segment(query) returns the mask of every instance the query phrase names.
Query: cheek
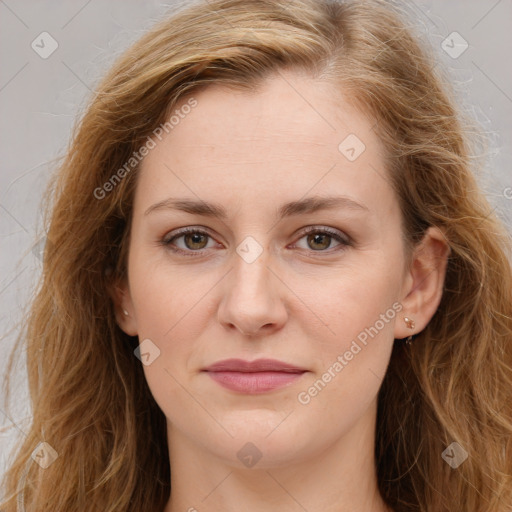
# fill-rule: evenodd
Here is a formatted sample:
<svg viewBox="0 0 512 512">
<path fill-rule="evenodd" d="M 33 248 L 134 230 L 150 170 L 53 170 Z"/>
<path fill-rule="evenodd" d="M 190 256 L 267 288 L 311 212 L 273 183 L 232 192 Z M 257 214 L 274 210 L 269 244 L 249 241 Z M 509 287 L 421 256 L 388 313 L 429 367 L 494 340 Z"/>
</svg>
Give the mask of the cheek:
<svg viewBox="0 0 512 512">
<path fill-rule="evenodd" d="M 152 337 L 161 340 L 172 338 L 176 330 L 189 320 L 190 314 L 204 291 L 205 283 L 200 286 L 198 280 L 190 272 L 170 266 L 165 259 L 156 259 L 154 254 L 140 251 L 140 254 L 134 253 L 130 269 L 130 291 L 136 312 L 139 336 Z"/>
<path fill-rule="evenodd" d="M 328 329 L 324 328 L 326 346 L 339 350 L 366 329 L 377 324 L 377 329 L 387 335 L 391 331 L 399 308 L 396 304 L 398 299 L 401 286 L 400 265 L 389 265 L 384 259 L 368 255 L 362 263 L 342 270 L 337 277 L 332 279 L 324 286 L 317 289 L 313 286 L 307 292 L 307 287 L 302 288 L 302 293 L 305 298 L 305 302 L 312 304 L 315 312 Z"/>
<path fill-rule="evenodd" d="M 329 287 L 328 293 L 316 294 L 314 299 L 315 309 L 328 328 L 322 328 L 323 335 L 316 335 L 317 342 L 315 351 L 317 376 L 309 382 L 315 387 L 309 389 L 303 388 L 307 395 L 302 403 L 310 398 L 325 406 L 332 401 L 357 408 L 361 407 L 361 401 L 371 400 L 377 392 L 386 371 L 394 341 L 394 325 L 403 306 L 398 302 L 400 285 L 400 266 L 390 265 L 377 258 L 372 258 L 374 264 L 352 269 L 341 278 L 336 286 Z"/>
<path fill-rule="evenodd" d="M 198 347 L 194 341 L 200 337 L 210 313 L 205 310 L 208 297 L 204 295 L 215 283 L 214 275 L 200 277 L 189 271 L 173 268 L 165 262 L 154 262 L 142 252 L 138 254 L 134 250 L 130 268 L 130 291 L 135 309 L 139 342 L 149 339 L 153 345 L 148 345 L 157 355 L 150 365 L 144 366 L 144 370 L 148 384 L 156 400 L 163 406 L 162 400 L 171 401 L 179 396 L 180 382 L 184 382 L 192 356 Z"/>
<path fill-rule="evenodd" d="M 315 374 L 299 389 L 296 398 L 298 405 L 308 418 L 321 417 L 326 430 L 326 436 L 346 431 L 361 417 L 376 398 L 386 372 L 394 342 L 393 327 L 401 307 L 385 286 L 378 287 L 374 286 L 362 291 L 360 287 L 346 288 L 338 291 L 339 304 L 337 308 L 331 308 L 326 322 L 335 333 L 320 337 L 315 353 L 317 361 Z M 323 308 L 324 314 L 329 310 Z"/>
<path fill-rule="evenodd" d="M 149 338 L 154 345 L 153 349 L 157 355 L 151 363 L 143 366 L 145 377 L 150 390 L 153 397 L 166 417 L 174 421 L 180 419 L 175 417 L 176 413 L 191 405 L 191 396 L 184 390 L 188 388 L 188 366 L 195 349 L 194 339 L 198 337 L 197 328 L 194 319 L 201 308 L 201 304 L 194 305 L 195 301 L 188 300 L 184 293 L 177 292 L 176 287 L 177 283 L 175 279 L 166 278 L 156 279 L 157 271 L 144 284 L 140 290 L 139 301 L 136 306 L 137 312 L 137 323 L 140 342 Z"/>
</svg>

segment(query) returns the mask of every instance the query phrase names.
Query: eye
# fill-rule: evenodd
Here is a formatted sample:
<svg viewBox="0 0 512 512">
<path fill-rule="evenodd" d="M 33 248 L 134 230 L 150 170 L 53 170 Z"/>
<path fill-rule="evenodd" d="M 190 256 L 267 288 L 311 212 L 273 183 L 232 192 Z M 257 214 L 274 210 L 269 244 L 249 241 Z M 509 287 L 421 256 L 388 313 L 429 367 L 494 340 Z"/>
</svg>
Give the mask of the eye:
<svg viewBox="0 0 512 512">
<path fill-rule="evenodd" d="M 192 227 L 187 228 L 183 228 L 165 237 L 160 243 L 174 252 L 189 256 L 194 256 L 201 255 L 202 251 L 213 247 L 208 247 L 208 239 L 212 239 L 211 235 L 206 231 Z M 304 230 L 302 235 L 299 241 L 306 237 L 306 249 L 315 252 L 332 252 L 325 250 L 331 248 L 333 239 L 338 243 L 334 250 L 342 250 L 347 246 L 351 245 L 351 239 L 346 235 L 341 232 L 329 228 L 314 226 L 310 226 Z M 176 242 L 182 238 L 182 245 Z M 339 245 L 342 248 L 336 249 Z"/>
<path fill-rule="evenodd" d="M 325 250 L 331 248 L 333 239 L 339 243 L 337 247 L 342 246 L 342 249 L 352 244 L 350 238 L 339 231 L 324 227 L 310 226 L 302 233 L 306 233 L 298 240 L 306 239 L 307 249 L 310 249 L 315 252 L 328 252 Z"/>
<path fill-rule="evenodd" d="M 205 231 L 195 228 L 183 228 L 174 234 L 174 236 L 167 236 L 160 242 L 165 246 L 174 251 L 189 256 L 193 256 L 197 253 L 207 248 L 207 240 L 212 237 Z M 175 244 L 175 242 L 180 239 L 184 239 L 182 241 L 184 245 Z"/>
</svg>

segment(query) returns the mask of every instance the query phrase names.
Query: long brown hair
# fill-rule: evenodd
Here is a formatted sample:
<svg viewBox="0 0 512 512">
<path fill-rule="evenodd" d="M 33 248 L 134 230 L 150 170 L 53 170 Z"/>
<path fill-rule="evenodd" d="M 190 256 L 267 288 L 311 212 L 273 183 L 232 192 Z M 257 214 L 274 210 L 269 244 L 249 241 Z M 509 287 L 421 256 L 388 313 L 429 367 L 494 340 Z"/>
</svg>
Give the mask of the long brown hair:
<svg viewBox="0 0 512 512">
<path fill-rule="evenodd" d="M 4 512 L 112 511 L 162 511 L 170 495 L 170 472 L 164 416 L 149 392 L 139 360 L 133 354 L 138 338 L 128 336 L 117 326 L 113 302 L 107 290 L 125 274 L 127 243 L 138 165 L 125 166 L 160 125 L 167 121 L 178 101 L 213 82 L 249 91 L 268 76 L 286 68 L 302 70 L 335 84 L 377 121 L 375 129 L 387 148 L 387 171 L 402 208 L 404 238 L 410 248 L 417 243 L 428 226 L 438 226 L 444 233 L 451 249 L 442 301 L 431 322 L 410 346 L 395 342 L 389 368 L 379 393 L 376 450 L 379 490 L 394 511 L 448 512 L 504 512 L 512 508 L 512 280 L 509 238 L 473 179 L 475 143 L 470 137 L 471 121 L 463 117 L 440 67 L 407 25 L 408 21 L 394 4 L 382 0 L 341 2 L 332 0 L 211 0 L 190 4 L 151 29 L 119 59 L 100 85 L 74 132 L 67 155 L 51 183 L 46 198 L 47 237 L 41 280 L 26 323 L 17 341 L 26 348 L 33 421 L 4 478 Z M 30 457 L 42 441 L 54 448 L 58 456 L 45 470 Z M 454 470 L 441 455 L 455 441 L 469 457 Z"/>
</svg>

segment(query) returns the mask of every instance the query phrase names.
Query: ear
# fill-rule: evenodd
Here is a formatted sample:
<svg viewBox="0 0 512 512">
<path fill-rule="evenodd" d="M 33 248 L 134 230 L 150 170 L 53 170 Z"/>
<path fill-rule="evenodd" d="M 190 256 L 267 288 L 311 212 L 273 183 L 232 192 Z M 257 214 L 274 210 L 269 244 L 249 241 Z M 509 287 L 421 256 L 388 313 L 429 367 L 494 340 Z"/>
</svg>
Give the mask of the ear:
<svg viewBox="0 0 512 512">
<path fill-rule="evenodd" d="M 108 291 L 113 301 L 117 323 L 122 330 L 127 334 L 131 336 L 136 336 L 138 333 L 136 318 L 134 309 L 128 284 L 126 279 L 112 284 Z M 126 310 L 128 314 L 124 314 Z"/>
<path fill-rule="evenodd" d="M 395 323 L 395 331 L 394 335 L 396 339 L 402 339 L 422 331 L 427 325 L 435 313 L 441 300 L 443 291 L 447 265 L 450 248 L 446 238 L 441 230 L 435 227 L 429 227 L 422 240 L 414 250 L 404 283 L 401 303 L 403 307 L 401 314 L 402 318 Z M 409 329 L 403 320 L 406 316 L 414 321 L 414 329 Z"/>
</svg>

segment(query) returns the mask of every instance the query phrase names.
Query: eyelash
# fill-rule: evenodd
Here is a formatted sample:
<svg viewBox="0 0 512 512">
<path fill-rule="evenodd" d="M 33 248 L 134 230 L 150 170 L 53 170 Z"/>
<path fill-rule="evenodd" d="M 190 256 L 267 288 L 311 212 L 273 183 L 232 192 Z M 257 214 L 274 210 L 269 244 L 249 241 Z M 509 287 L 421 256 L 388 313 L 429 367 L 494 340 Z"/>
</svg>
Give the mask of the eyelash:
<svg viewBox="0 0 512 512">
<path fill-rule="evenodd" d="M 201 229 L 190 227 L 181 229 L 170 238 L 165 237 L 160 242 L 160 244 L 174 252 L 189 257 L 200 257 L 207 249 L 195 250 L 185 250 L 178 248 L 172 246 L 172 242 L 181 237 L 189 233 L 204 235 L 210 238 L 214 238 L 209 233 Z M 315 226 L 311 226 L 303 230 L 300 237 L 297 241 L 310 234 L 323 234 L 333 238 L 341 244 L 341 248 L 335 249 L 335 251 L 339 250 L 341 251 L 346 250 L 347 247 L 352 245 L 352 240 L 346 235 L 342 235 L 337 231 L 327 228 L 319 228 Z M 313 253 L 328 253 L 335 252 L 328 249 L 326 250 L 319 250 L 317 251 L 309 250 Z"/>
</svg>

